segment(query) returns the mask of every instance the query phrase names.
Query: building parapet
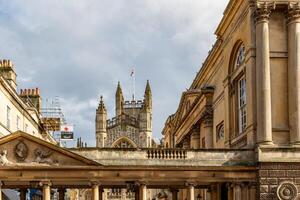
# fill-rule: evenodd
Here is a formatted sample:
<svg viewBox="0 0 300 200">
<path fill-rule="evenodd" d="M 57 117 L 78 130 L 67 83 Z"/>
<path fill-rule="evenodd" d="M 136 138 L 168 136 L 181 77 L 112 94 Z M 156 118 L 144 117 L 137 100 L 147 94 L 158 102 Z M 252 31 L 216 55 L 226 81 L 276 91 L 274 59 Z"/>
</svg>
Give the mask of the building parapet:
<svg viewBox="0 0 300 200">
<path fill-rule="evenodd" d="M 139 123 L 138 123 L 137 119 L 134 118 L 134 117 L 127 115 L 123 114 L 123 115 L 118 116 L 111 119 L 107 120 L 107 129 L 112 128 L 121 124 L 126 124 L 131 125 L 138 128 L 139 127 Z"/>
<path fill-rule="evenodd" d="M 123 107 L 124 105 L 125 110 L 127 108 L 142 108 L 144 104 L 145 103 L 141 100 L 136 100 L 138 101 L 133 100 L 131 101 L 125 101 Z"/>
<path fill-rule="evenodd" d="M 89 158 L 103 165 L 111 166 L 171 166 L 178 167 L 176 166 L 193 167 L 202 167 L 213 166 L 217 167 L 222 166 L 256 166 L 256 157 L 255 150 L 251 149 L 201 149 L 197 150 L 185 149 L 156 149 L 152 148 L 134 149 L 130 149 L 102 148 L 74 148 L 69 150 L 73 152 Z"/>
</svg>

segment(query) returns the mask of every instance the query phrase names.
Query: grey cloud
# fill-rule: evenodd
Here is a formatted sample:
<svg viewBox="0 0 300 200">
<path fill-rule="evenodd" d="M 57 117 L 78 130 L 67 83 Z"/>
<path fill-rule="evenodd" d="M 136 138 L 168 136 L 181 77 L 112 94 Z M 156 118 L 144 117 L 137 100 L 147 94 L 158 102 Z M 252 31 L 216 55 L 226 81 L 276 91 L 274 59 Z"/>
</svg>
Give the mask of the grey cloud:
<svg viewBox="0 0 300 200">
<path fill-rule="evenodd" d="M 221 0 L 204 1 L 184 0 L 162 0 L 158 1 L 148 0 L 89 0 L 85 1 L 69 0 L 63 1 L 59 0 L 45 1 L 36 0 L 26 1 L 16 0 L 6 1 L 0 0 L 0 57 L 12 59 L 16 66 L 20 88 L 40 86 L 44 99 L 57 96 L 61 97 L 61 103 L 68 121 L 75 124 L 77 136 L 83 137 L 90 145 L 94 145 L 94 123 L 95 111 L 100 94 L 104 94 L 105 102 L 111 118 L 114 113 L 114 97 L 117 81 L 121 81 L 126 98 L 131 98 L 131 80 L 129 74 L 132 66 L 136 66 L 137 75 L 136 80 L 137 97 L 142 98 L 146 81 L 150 78 L 154 101 L 154 137 L 160 137 L 160 133 L 167 116 L 175 111 L 182 91 L 188 87 L 202 63 L 215 38 L 213 33 L 225 7 L 227 1 Z"/>
</svg>

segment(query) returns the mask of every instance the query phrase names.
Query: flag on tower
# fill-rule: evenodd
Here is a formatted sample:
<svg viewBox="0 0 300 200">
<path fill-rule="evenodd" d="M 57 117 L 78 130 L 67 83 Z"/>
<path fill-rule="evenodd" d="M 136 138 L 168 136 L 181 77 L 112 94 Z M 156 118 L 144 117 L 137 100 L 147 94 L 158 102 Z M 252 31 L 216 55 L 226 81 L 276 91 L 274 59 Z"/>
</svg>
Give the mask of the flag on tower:
<svg viewBox="0 0 300 200">
<path fill-rule="evenodd" d="M 132 78 L 135 74 L 135 72 L 134 67 L 131 71 L 130 75 Z"/>
</svg>

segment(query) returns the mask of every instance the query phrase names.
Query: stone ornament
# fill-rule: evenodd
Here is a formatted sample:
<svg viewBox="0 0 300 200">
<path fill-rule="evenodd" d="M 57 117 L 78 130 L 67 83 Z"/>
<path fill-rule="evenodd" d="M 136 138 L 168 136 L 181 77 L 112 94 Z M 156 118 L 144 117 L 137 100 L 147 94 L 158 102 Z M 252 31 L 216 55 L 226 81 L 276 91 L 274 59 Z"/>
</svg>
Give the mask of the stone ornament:
<svg viewBox="0 0 300 200">
<path fill-rule="evenodd" d="M 21 140 L 20 140 L 18 144 L 14 147 L 14 152 L 15 156 L 18 161 L 24 161 L 28 156 L 28 148 L 26 144 Z"/>
<path fill-rule="evenodd" d="M 277 192 L 277 197 L 281 200 L 295 200 L 297 198 L 298 194 L 298 190 L 297 188 L 293 183 L 289 182 L 284 182 L 278 187 Z"/>
<path fill-rule="evenodd" d="M 58 164 L 58 161 L 51 158 L 49 157 L 52 155 L 52 151 L 48 150 L 44 150 L 37 148 L 34 152 L 36 157 L 35 158 L 35 162 L 38 163 L 45 164 L 54 165 Z"/>
<path fill-rule="evenodd" d="M 0 150 L 0 164 L 1 166 L 5 166 L 11 164 L 13 163 L 11 162 L 7 159 L 7 150 Z"/>
</svg>

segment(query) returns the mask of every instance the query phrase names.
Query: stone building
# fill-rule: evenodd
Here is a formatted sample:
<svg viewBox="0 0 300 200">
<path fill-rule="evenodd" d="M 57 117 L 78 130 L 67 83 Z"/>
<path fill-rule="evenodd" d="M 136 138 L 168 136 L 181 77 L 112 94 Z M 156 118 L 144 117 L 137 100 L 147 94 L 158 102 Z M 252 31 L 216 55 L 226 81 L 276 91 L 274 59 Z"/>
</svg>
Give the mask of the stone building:
<svg viewBox="0 0 300 200">
<path fill-rule="evenodd" d="M 298 195 L 300 163 L 292 158 L 299 156 L 300 133 L 300 17 L 300 0 L 283 0 L 279 1 L 263 0 L 231 0 L 225 10 L 224 15 L 215 33 L 217 37 L 216 41 L 188 90 L 182 93 L 181 99 L 177 111 L 167 119 L 163 132 L 166 148 L 203 149 L 255 149 L 258 153 L 257 159 L 258 174 L 257 181 L 259 192 L 257 199 L 295 199 Z M 243 191 L 247 192 L 248 184 L 233 185 L 233 190 L 238 199 L 246 199 Z"/>
<path fill-rule="evenodd" d="M 147 81 L 146 87 L 143 100 L 139 100 L 125 101 L 121 87 L 120 82 L 118 84 L 115 97 L 115 117 L 107 120 L 107 112 L 102 97 L 101 97 L 99 105 L 96 111 L 95 130 L 96 128 L 96 146 L 101 148 L 105 147 L 120 148 L 142 148 L 151 147 L 153 142 L 152 139 L 152 96 L 149 81 Z"/>
<path fill-rule="evenodd" d="M 21 89 L 18 94 L 17 87 L 17 75 L 15 72 L 15 67 L 10 60 L 2 59 L 4 60 L 0 60 L 0 136 L 4 136 L 20 130 L 51 142 L 55 143 L 54 139 L 44 127 L 42 121 L 43 119 L 41 115 L 41 100 L 40 91 L 38 88 L 30 89 Z"/>
</svg>

